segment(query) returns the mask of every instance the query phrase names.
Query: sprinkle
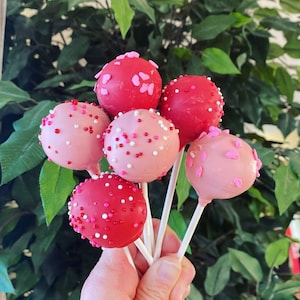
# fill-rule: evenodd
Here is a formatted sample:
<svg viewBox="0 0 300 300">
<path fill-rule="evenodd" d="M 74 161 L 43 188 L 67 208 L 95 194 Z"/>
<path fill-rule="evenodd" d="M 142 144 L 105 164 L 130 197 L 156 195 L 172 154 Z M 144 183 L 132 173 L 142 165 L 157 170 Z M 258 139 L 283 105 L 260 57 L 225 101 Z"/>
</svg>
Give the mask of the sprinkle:
<svg viewBox="0 0 300 300">
<path fill-rule="evenodd" d="M 157 156 L 158 154 L 159 153 L 155 150 L 152 152 L 153 156 Z"/>
<path fill-rule="evenodd" d="M 233 159 L 235 160 L 239 158 L 239 154 L 237 150 L 236 152 L 235 148 L 234 150 L 227 151 L 225 155 L 227 157 L 225 158 Z"/>
<path fill-rule="evenodd" d="M 147 92 L 149 96 L 152 96 L 154 91 L 154 83 L 150 83 L 148 87 Z"/>
<path fill-rule="evenodd" d="M 196 170 L 196 177 L 201 177 L 203 172 L 203 169 L 200 165 Z"/>
<path fill-rule="evenodd" d="M 130 141 L 129 145 L 133 147 L 134 145 L 135 147 L 135 142 L 134 141 Z"/>
<path fill-rule="evenodd" d="M 149 75 L 143 72 L 140 72 L 138 73 L 139 75 L 142 79 L 143 80 L 147 80 L 151 77 Z"/>
<path fill-rule="evenodd" d="M 143 93 L 147 92 L 148 91 L 148 87 L 149 85 L 145 83 L 143 83 L 140 89 L 140 92 Z"/>
<path fill-rule="evenodd" d="M 234 181 L 234 185 L 239 188 L 243 187 L 242 186 L 242 179 L 237 177 L 235 177 L 233 181 Z"/>
<path fill-rule="evenodd" d="M 101 88 L 100 93 L 102 95 L 108 95 L 108 90 L 104 88 Z"/>
<path fill-rule="evenodd" d="M 242 145 L 242 141 L 239 139 L 237 139 L 234 144 L 236 148 L 240 148 Z"/>
<path fill-rule="evenodd" d="M 55 128 L 54 132 L 57 134 L 61 133 L 60 132 L 60 129 L 59 128 Z"/>
<path fill-rule="evenodd" d="M 117 189 L 118 188 L 120 190 L 124 189 L 123 188 L 123 185 L 118 185 Z"/>
<path fill-rule="evenodd" d="M 104 84 L 108 84 L 107 83 L 111 78 L 112 76 L 109 74 L 104 74 L 102 79 L 102 83 Z"/>
<path fill-rule="evenodd" d="M 95 238 L 100 238 L 100 233 L 96 232 L 95 234 Z"/>
<path fill-rule="evenodd" d="M 129 201 L 133 201 L 134 197 L 133 199 L 133 196 L 129 196 L 128 199 Z"/>
<path fill-rule="evenodd" d="M 109 216 L 105 213 L 102 214 L 102 219 L 106 220 L 108 217 Z"/>
<path fill-rule="evenodd" d="M 103 235 L 102 237 L 105 241 L 108 237 L 107 235 Z"/>
<path fill-rule="evenodd" d="M 205 150 L 201 150 L 200 153 L 200 159 L 203 163 L 206 159 L 207 157 L 207 154 Z"/>
<path fill-rule="evenodd" d="M 133 85 L 137 87 L 138 85 L 139 87 L 140 83 L 139 76 L 135 74 L 132 78 L 131 81 Z"/>
<path fill-rule="evenodd" d="M 66 142 L 67 145 L 70 145 L 71 142 L 68 140 Z"/>
<path fill-rule="evenodd" d="M 80 127 L 79 126 L 78 124 L 74 124 L 74 128 L 76 129 Z"/>
<path fill-rule="evenodd" d="M 132 168 L 132 164 L 128 163 L 127 166 L 128 169 L 131 169 Z"/>
</svg>

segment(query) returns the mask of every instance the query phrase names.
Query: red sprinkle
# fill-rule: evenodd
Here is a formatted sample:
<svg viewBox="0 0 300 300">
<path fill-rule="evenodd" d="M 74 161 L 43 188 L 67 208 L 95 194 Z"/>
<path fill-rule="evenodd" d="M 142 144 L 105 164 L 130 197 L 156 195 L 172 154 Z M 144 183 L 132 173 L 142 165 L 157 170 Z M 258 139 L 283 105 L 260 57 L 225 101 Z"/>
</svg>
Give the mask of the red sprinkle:
<svg viewBox="0 0 300 300">
<path fill-rule="evenodd" d="M 61 133 L 60 132 L 60 129 L 59 128 L 55 128 L 54 132 L 57 134 Z"/>
</svg>

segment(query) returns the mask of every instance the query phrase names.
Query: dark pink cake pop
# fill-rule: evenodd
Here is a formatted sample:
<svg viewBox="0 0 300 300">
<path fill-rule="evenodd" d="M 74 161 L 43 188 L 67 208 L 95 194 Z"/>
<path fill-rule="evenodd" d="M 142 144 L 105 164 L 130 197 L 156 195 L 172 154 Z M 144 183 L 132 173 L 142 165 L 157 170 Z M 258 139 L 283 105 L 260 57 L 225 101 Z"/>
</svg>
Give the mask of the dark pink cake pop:
<svg viewBox="0 0 300 300">
<path fill-rule="evenodd" d="M 199 197 L 199 202 L 202 207 L 214 199 L 223 199 L 235 197 L 249 189 L 259 175 L 259 170 L 261 167 L 261 162 L 258 157 L 255 150 L 250 147 L 245 141 L 233 135 L 229 134 L 229 130 L 221 130 L 215 127 L 210 127 L 209 134 L 203 133 L 199 138 L 192 142 L 187 152 L 186 165 L 186 176 L 196 191 Z"/>
<path fill-rule="evenodd" d="M 177 156 L 179 149 L 179 140 L 178 133 L 173 124 L 161 116 L 153 110 L 140 109 L 127 112 L 115 118 L 108 127 L 104 135 L 104 152 L 109 163 L 115 172 L 125 179 L 135 182 L 148 182 L 166 175 L 167 171 L 171 168 Z"/>
<path fill-rule="evenodd" d="M 160 109 L 161 115 L 171 120 L 179 131 L 180 143 L 182 147 L 194 140 L 203 132 L 207 132 L 210 126 L 218 126 L 222 116 L 223 116 L 223 98 L 220 91 L 212 81 L 205 76 L 189 75 L 182 75 L 167 84 L 162 93 L 160 105 Z"/>
<path fill-rule="evenodd" d="M 141 108 L 149 109 L 150 108 L 156 108 L 161 94 L 162 84 L 162 80 L 157 70 L 158 66 L 152 61 L 148 61 L 142 58 L 140 58 L 137 52 L 132 51 L 119 56 L 104 66 L 102 70 L 95 76 L 97 79 L 94 90 L 100 104 L 111 116 L 115 116 L 120 112 L 126 112 L 130 110 Z"/>
<path fill-rule="evenodd" d="M 70 224 L 76 232 L 80 233 L 83 238 L 87 238 L 92 246 L 96 247 L 115 248 L 124 247 L 138 239 L 142 233 L 147 214 L 146 204 L 141 190 L 134 184 L 121 178 L 117 174 L 101 173 L 100 177 L 96 180 L 88 179 L 76 187 L 68 205 Z"/>
<path fill-rule="evenodd" d="M 61 166 L 75 170 L 87 170 L 91 176 L 98 175 L 100 171 L 99 168 L 99 161 L 103 156 L 103 143 L 102 136 L 103 132 L 108 125 L 110 121 L 103 109 L 98 106 L 73 99 L 74 100 L 59 104 L 50 112 L 49 115 L 42 119 L 41 130 L 39 137 L 43 149 L 50 160 Z"/>
</svg>

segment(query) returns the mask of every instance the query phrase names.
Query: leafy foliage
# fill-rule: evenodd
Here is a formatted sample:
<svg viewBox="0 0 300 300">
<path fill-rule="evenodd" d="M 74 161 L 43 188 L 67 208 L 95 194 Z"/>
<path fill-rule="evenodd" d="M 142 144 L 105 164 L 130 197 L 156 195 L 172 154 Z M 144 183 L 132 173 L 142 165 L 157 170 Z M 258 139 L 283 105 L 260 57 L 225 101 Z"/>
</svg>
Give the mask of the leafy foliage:
<svg viewBox="0 0 300 300">
<path fill-rule="evenodd" d="M 299 112 L 300 68 L 286 62 L 284 58 L 300 58 L 300 25 L 287 17 L 299 13 L 299 2 L 292 0 L 281 0 L 279 8 L 264 8 L 255 0 L 210 1 L 164 0 L 133 0 L 111 1 L 110 8 L 105 1 L 69 0 L 52 1 L 48 0 L 9 0 L 7 4 L 7 22 L 5 38 L 3 79 L 0 83 L 0 161 L 1 171 L 0 210 L 0 290 L 10 293 L 8 299 L 78 299 L 82 284 L 99 255 L 99 251 L 80 239 L 70 228 L 66 214 L 66 203 L 75 182 L 83 181 L 88 175 L 84 172 L 72 172 L 58 168 L 46 161 L 37 137 L 41 118 L 57 103 L 74 97 L 80 100 L 97 101 L 93 92 L 94 76 L 104 64 L 125 51 L 134 50 L 157 63 L 164 83 L 184 73 L 210 76 L 222 90 L 226 105 L 222 125 L 249 142 L 257 151 L 263 163 L 260 177 L 249 191 L 229 201 L 214 200 L 205 210 L 191 244 L 189 256 L 198 271 L 190 299 L 293 299 L 293 295 L 299 288 L 299 277 L 292 275 L 288 268 L 287 248 L 291 240 L 285 236 L 286 229 L 295 212 L 299 211 L 299 188 L 300 176 L 299 153 Z M 180 173 L 170 224 L 181 235 L 190 219 L 196 204 L 196 194 Z M 168 176 L 150 184 L 149 190 L 154 215 L 159 218 L 168 180 Z M 283 43 L 273 36 L 274 32 L 283 35 Z M 53 199 L 46 196 L 53 193 Z"/>
</svg>

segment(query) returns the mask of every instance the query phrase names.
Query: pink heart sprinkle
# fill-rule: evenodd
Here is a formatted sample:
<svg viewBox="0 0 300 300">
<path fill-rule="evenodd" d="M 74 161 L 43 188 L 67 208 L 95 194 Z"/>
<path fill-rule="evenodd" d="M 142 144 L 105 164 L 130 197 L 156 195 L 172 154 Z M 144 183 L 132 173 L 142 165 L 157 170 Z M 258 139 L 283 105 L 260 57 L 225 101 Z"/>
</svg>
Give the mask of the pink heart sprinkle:
<svg viewBox="0 0 300 300">
<path fill-rule="evenodd" d="M 104 84 L 108 84 L 107 83 L 111 78 L 112 76 L 109 74 L 104 74 L 102 79 L 102 83 Z"/>
<path fill-rule="evenodd" d="M 132 80 L 131 80 L 134 86 L 136 86 L 136 87 L 140 85 L 140 82 L 139 77 L 136 73 L 132 78 Z"/>
</svg>

